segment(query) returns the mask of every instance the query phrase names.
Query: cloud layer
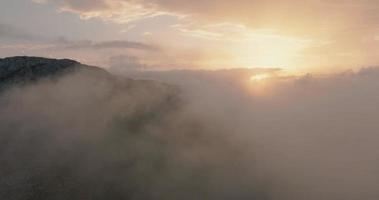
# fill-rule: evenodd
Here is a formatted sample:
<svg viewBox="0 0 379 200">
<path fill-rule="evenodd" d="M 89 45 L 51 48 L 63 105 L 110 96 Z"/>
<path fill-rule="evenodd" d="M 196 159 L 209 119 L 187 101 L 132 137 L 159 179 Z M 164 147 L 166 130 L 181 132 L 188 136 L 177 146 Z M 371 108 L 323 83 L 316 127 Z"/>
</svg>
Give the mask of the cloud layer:
<svg viewBox="0 0 379 200">
<path fill-rule="evenodd" d="M 204 118 L 186 109 L 186 100 L 180 98 L 177 88 L 164 84 L 148 81 L 137 81 L 125 79 L 96 76 L 83 72 L 78 72 L 59 79 L 41 81 L 33 85 L 15 88 L 1 94 L 0 105 L 1 150 L 0 159 L 3 164 L 0 167 L 0 197 L 8 199 L 60 199 L 64 198 L 75 199 L 105 199 L 109 198 L 132 199 L 195 199 L 266 198 L 266 192 L 259 181 L 260 177 L 254 170 L 243 165 L 244 158 L 252 156 L 244 153 L 228 139 L 226 130 L 211 126 L 213 120 Z"/>
<path fill-rule="evenodd" d="M 103 79 L 79 73 L 52 81 L 44 81 L 32 86 L 10 90 L 2 96 L 0 103 L 1 151 L 0 196 L 4 198 L 24 199 L 28 197 L 38 199 L 42 196 L 51 199 L 94 197 L 100 199 L 108 198 L 153 199 L 237 199 L 298 200 L 375 199 L 379 196 L 378 187 L 377 133 L 378 127 L 378 69 L 368 68 L 355 73 L 351 72 L 320 77 L 310 75 L 298 77 L 281 77 L 278 69 L 202 71 L 139 72 L 126 74 L 135 78 L 147 78 L 178 85 L 181 89 L 153 82 L 112 79 Z M 249 79 L 255 74 L 266 74 L 272 77 L 259 82 Z"/>
<path fill-rule="evenodd" d="M 379 127 L 375 120 L 378 116 L 377 104 L 379 97 L 376 92 L 378 88 L 378 69 L 372 68 L 366 68 L 356 73 L 350 72 L 319 77 L 310 75 L 299 77 L 275 77 L 275 71 L 217 71 L 213 72 L 201 71 L 154 72 L 137 74 L 133 76 L 160 80 L 181 85 L 185 91 L 192 111 L 208 119 L 212 119 L 215 127 L 223 127 L 234 140 L 236 146 L 244 147 L 245 152 L 249 152 L 255 158 L 243 164 L 255 169 L 263 169 L 260 173 L 264 174 L 265 183 L 270 183 L 268 187 L 269 199 L 299 199 L 303 200 L 330 199 L 349 199 L 347 200 L 377 198 L 379 194 L 376 189 L 379 185 L 376 167 L 378 163 L 376 158 L 378 154 L 377 143 L 378 138 L 376 133 Z M 272 77 L 260 82 L 249 80 L 249 72 L 251 76 L 255 74 L 271 74 Z"/>
</svg>

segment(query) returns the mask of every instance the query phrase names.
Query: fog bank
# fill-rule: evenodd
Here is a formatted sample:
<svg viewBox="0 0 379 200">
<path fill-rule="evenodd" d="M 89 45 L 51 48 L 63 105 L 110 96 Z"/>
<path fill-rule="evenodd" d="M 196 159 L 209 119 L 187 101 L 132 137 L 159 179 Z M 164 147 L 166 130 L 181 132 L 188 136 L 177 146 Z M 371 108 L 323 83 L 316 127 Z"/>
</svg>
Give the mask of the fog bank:
<svg viewBox="0 0 379 200">
<path fill-rule="evenodd" d="M 228 136 L 223 138 L 232 138 L 233 142 L 240 140 L 239 147 L 246 146 L 245 151 L 256 158 L 247 162 L 251 169 L 261 168 L 269 188 L 270 199 L 302 199 L 306 200 L 317 199 L 345 199 L 349 200 L 362 199 L 377 199 L 379 195 L 377 189 L 379 185 L 378 160 L 379 150 L 376 145 L 379 140 L 378 132 L 379 72 L 378 68 L 365 68 L 357 72 L 349 72 L 319 76 L 308 75 L 296 77 L 280 76 L 276 70 L 245 70 L 244 74 L 234 70 L 208 72 L 204 71 L 180 72 L 142 72 L 130 75 L 137 77 L 159 80 L 182 86 L 188 94 L 187 98 L 192 111 L 208 119 L 213 119 L 214 126 L 225 127 Z M 257 81 L 250 79 L 257 74 L 267 74 L 271 77 L 261 81 Z"/>
<path fill-rule="evenodd" d="M 377 189 L 379 185 L 378 136 L 379 69 L 370 68 L 355 72 L 318 76 L 282 77 L 278 69 L 202 71 L 138 72 L 123 74 L 136 79 L 151 79 L 156 81 L 139 81 L 117 77 L 105 78 L 79 72 L 52 80 L 43 80 L 29 86 L 15 87 L 1 94 L 0 105 L 0 198 L 6 199 L 218 199 L 302 200 L 337 199 L 353 200 L 360 199 L 377 199 L 379 195 Z M 257 74 L 269 74 L 268 78 L 259 81 L 249 78 Z"/>
</svg>

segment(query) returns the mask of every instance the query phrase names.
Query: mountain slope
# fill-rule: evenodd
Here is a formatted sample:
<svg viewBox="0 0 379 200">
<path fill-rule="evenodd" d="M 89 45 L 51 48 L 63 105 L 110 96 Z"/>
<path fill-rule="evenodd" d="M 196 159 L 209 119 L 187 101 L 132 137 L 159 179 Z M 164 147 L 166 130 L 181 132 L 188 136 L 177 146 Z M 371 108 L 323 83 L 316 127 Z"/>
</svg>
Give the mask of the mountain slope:
<svg viewBox="0 0 379 200">
<path fill-rule="evenodd" d="M 76 61 L 67 59 L 52 59 L 37 57 L 32 57 L 21 56 L 17 57 L 12 57 L 0 59 L 0 81 L 1 87 L 7 86 L 10 84 L 17 84 L 24 83 L 32 81 L 36 81 L 42 78 L 50 78 L 54 77 L 79 70 L 85 70 L 89 72 L 94 72 L 100 74 L 106 75 L 108 73 L 106 71 L 96 67 L 87 66 L 80 63 Z"/>
</svg>

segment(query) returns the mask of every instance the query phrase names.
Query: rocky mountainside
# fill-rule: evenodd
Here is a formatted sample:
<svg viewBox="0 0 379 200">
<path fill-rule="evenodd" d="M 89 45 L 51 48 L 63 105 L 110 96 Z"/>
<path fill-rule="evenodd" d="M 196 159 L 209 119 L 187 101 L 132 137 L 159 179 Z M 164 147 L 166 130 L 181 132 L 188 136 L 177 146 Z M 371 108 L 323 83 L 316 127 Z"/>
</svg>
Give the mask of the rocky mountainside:
<svg viewBox="0 0 379 200">
<path fill-rule="evenodd" d="M 52 59 L 37 57 L 33 57 L 19 56 L 17 57 L 11 57 L 0 59 L 0 88 L 4 88 L 5 86 L 9 86 L 9 84 L 19 84 L 26 83 L 32 81 L 36 81 L 42 78 L 47 78 L 56 77 L 63 74 L 80 70 L 84 70 L 89 72 L 93 72 L 104 75 L 108 74 L 106 71 L 99 68 L 86 65 L 80 63 L 76 61 L 68 59 Z"/>
</svg>

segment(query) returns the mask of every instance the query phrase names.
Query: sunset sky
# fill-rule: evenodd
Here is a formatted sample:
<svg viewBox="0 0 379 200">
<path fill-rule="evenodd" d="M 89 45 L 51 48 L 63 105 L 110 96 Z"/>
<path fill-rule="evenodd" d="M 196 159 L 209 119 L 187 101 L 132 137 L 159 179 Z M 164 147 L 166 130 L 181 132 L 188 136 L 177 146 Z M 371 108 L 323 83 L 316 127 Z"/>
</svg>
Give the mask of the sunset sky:
<svg viewBox="0 0 379 200">
<path fill-rule="evenodd" d="M 0 0 L 0 57 L 19 55 L 27 55 L 76 59 L 82 62 L 107 68 L 116 66 L 134 69 L 210 69 L 233 68 L 279 68 L 303 72 L 333 72 L 379 65 L 379 5 L 377 0 L 261 0 L 209 0 L 205 1 L 173 0 Z"/>
</svg>

